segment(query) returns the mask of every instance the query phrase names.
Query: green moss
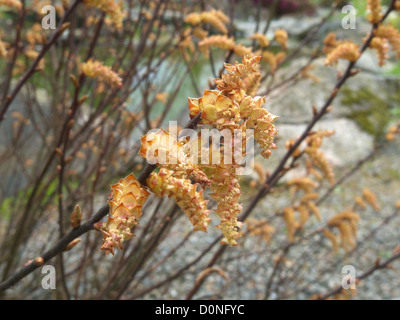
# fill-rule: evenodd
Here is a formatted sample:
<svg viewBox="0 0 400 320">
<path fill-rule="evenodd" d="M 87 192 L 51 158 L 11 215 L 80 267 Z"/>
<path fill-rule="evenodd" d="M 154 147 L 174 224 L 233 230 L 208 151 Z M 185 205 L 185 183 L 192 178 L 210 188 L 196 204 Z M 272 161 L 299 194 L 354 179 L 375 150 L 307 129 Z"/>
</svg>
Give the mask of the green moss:
<svg viewBox="0 0 400 320">
<path fill-rule="evenodd" d="M 391 102 L 397 100 L 398 101 L 400 97 L 393 97 L 387 100 L 382 99 L 368 88 L 364 87 L 358 90 L 352 90 L 348 88 L 344 88 L 342 92 L 344 96 L 341 102 L 344 106 L 348 106 L 351 111 L 347 117 L 355 121 L 361 129 L 374 136 L 377 138 L 381 137 L 384 133 L 386 127 L 391 118 L 391 114 L 390 110 L 392 107 Z"/>
</svg>

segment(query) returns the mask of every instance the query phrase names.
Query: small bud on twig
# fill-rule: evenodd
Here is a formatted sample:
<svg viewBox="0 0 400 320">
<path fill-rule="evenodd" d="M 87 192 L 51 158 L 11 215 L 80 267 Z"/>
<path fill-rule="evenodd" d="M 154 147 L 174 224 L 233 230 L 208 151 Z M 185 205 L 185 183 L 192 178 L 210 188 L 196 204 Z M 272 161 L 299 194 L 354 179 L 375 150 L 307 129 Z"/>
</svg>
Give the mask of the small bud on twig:
<svg viewBox="0 0 400 320">
<path fill-rule="evenodd" d="M 64 32 L 68 27 L 69 29 L 70 23 L 71 22 L 68 22 L 64 23 L 61 27 L 59 31 L 60 33 Z"/>
<path fill-rule="evenodd" d="M 74 247 L 81 241 L 81 238 L 78 238 L 74 240 L 68 244 L 64 250 L 64 252 L 67 251 L 71 250 Z"/>
<path fill-rule="evenodd" d="M 74 75 L 71 74 L 70 77 L 71 80 L 76 88 L 80 87 L 79 86 L 79 83 L 77 79 Z"/>
<path fill-rule="evenodd" d="M 99 231 L 100 231 L 103 225 L 103 222 L 99 222 L 93 225 L 94 230 Z"/>
<path fill-rule="evenodd" d="M 82 216 L 81 209 L 79 205 L 80 204 L 77 204 L 71 216 L 71 225 L 73 229 L 79 228 L 81 224 Z"/>
<path fill-rule="evenodd" d="M 352 77 L 358 74 L 358 73 L 362 70 L 358 68 L 353 70 L 352 70 L 350 74 L 350 77 Z"/>
<path fill-rule="evenodd" d="M 86 95 L 82 97 L 78 100 L 78 103 L 79 105 L 86 101 L 89 97 L 90 96 Z"/>
<path fill-rule="evenodd" d="M 42 257 L 38 257 L 34 260 L 34 264 L 37 266 L 40 266 L 44 264 L 44 259 Z"/>
<path fill-rule="evenodd" d="M 55 151 L 61 158 L 63 155 L 63 153 L 61 149 L 57 147 L 55 150 Z"/>
</svg>

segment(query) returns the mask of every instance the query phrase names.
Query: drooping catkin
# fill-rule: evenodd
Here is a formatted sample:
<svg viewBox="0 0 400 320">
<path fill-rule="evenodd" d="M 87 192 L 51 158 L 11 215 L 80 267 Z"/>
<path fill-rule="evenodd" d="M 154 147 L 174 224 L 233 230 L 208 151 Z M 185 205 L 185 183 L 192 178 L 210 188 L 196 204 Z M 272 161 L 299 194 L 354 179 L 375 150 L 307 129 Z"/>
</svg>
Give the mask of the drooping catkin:
<svg viewBox="0 0 400 320">
<path fill-rule="evenodd" d="M 256 33 L 249 37 L 250 40 L 256 40 L 260 46 L 261 48 L 265 48 L 269 46 L 270 44 L 270 42 L 268 38 L 263 34 L 259 33 Z"/>
<path fill-rule="evenodd" d="M 275 228 L 268 224 L 266 220 L 264 218 L 259 220 L 249 217 L 251 218 L 246 219 L 247 228 L 250 235 L 255 236 L 259 236 L 267 243 L 269 243 L 272 238 L 272 237 L 275 232 Z"/>
<path fill-rule="evenodd" d="M 381 66 L 385 65 L 388 58 L 387 54 L 389 50 L 389 46 L 388 41 L 389 40 L 377 37 L 374 37 L 371 41 L 369 47 L 375 49 L 377 53 L 378 57 L 378 64 Z"/>
<path fill-rule="evenodd" d="M 122 6 L 123 2 L 114 0 L 84 0 L 84 4 L 89 8 L 94 7 L 99 9 L 103 11 L 107 14 L 107 18 L 106 22 L 111 25 L 112 25 L 118 30 L 122 30 L 122 23 L 125 16 L 125 12 L 123 11 Z"/>
<path fill-rule="evenodd" d="M 22 4 L 21 1 L 17 0 L 0 0 L 0 6 L 3 6 L 14 9 L 19 10 L 22 8 Z"/>
<path fill-rule="evenodd" d="M 283 210 L 283 217 L 286 224 L 288 235 L 288 239 L 290 243 L 292 243 L 294 239 L 294 235 L 299 225 L 296 219 L 295 215 L 295 211 L 290 207 L 285 207 Z"/>
<path fill-rule="evenodd" d="M 326 55 L 330 54 L 341 42 L 336 40 L 336 35 L 334 32 L 330 32 L 326 37 L 324 40 L 324 41 L 323 53 Z"/>
<path fill-rule="evenodd" d="M 378 211 L 380 209 L 378 204 L 376 196 L 370 189 L 366 188 L 364 188 L 363 191 L 362 196 L 363 194 L 363 199 L 376 211 Z"/>
<path fill-rule="evenodd" d="M 339 248 L 339 246 L 336 235 L 328 229 L 324 229 L 323 234 L 326 237 L 330 240 L 334 251 L 337 252 Z"/>
<path fill-rule="evenodd" d="M 368 21 L 373 24 L 376 24 L 381 20 L 382 16 L 381 10 L 382 12 L 381 0 L 367 0 L 367 9 L 369 12 L 368 16 L 367 17 Z"/>
<path fill-rule="evenodd" d="M 235 42 L 233 38 L 234 37 L 228 38 L 227 36 L 223 35 L 213 35 L 215 36 L 210 36 L 205 38 L 201 41 L 199 42 L 198 46 L 200 51 L 204 56 L 208 57 L 209 55 L 209 48 L 214 47 L 226 50 L 232 50 L 235 46 Z"/>
<path fill-rule="evenodd" d="M 286 30 L 282 29 L 277 29 L 279 30 L 275 30 L 274 39 L 275 41 L 281 45 L 284 50 L 287 50 L 288 40 L 288 34 Z"/>
<path fill-rule="evenodd" d="M 358 45 L 351 41 L 345 41 L 340 44 L 328 54 L 326 59 L 325 60 L 325 65 L 333 65 L 337 64 L 339 59 L 348 60 L 346 61 L 354 62 L 358 60 L 361 54 L 359 50 L 359 45 Z"/>
<path fill-rule="evenodd" d="M 101 250 L 105 251 L 106 254 L 111 253 L 113 256 L 116 249 L 122 250 L 124 241 L 125 241 L 135 236 L 131 233 L 131 229 L 138 224 L 142 213 L 141 209 L 146 201 L 149 194 L 145 188 L 144 189 L 132 173 L 125 178 L 120 180 L 117 184 L 111 186 L 111 196 L 109 201 L 110 215 L 106 223 L 99 223 L 96 228 L 102 232 L 104 238 Z"/>
<path fill-rule="evenodd" d="M 213 9 L 210 11 L 204 11 L 200 13 L 191 13 L 186 16 L 185 21 L 185 22 L 195 26 L 199 25 L 201 23 L 205 23 L 209 24 L 221 32 L 221 33 L 226 34 L 228 33 L 228 30 L 225 24 L 229 23 L 229 17 L 226 16 L 222 11 Z"/>
<path fill-rule="evenodd" d="M 0 57 L 5 59 L 6 57 L 7 59 L 8 51 L 6 45 L 7 44 L 0 39 Z"/>
<path fill-rule="evenodd" d="M 98 79 L 99 81 L 107 83 L 115 87 L 122 87 L 122 80 L 117 73 L 112 70 L 111 67 L 105 66 L 102 62 L 95 60 L 90 59 L 85 63 L 83 63 L 81 67 L 84 74 L 89 77 L 94 79 Z"/>
<path fill-rule="evenodd" d="M 166 169 L 161 169 L 159 173 L 155 173 L 153 172 L 147 180 L 147 183 L 151 191 L 160 197 L 167 196 L 170 198 L 175 198 L 178 204 L 187 215 L 194 228 L 193 230 L 207 232 L 207 228 L 211 220 L 209 217 L 209 211 L 207 208 L 207 201 L 204 200 L 203 195 L 203 191 L 197 191 L 197 185 L 191 183 L 190 179 L 180 178 L 173 177 L 174 172 Z"/>
<path fill-rule="evenodd" d="M 357 230 L 357 224 L 360 218 L 358 214 L 348 209 L 336 215 L 328 221 L 328 227 L 332 228 L 336 228 L 339 230 L 341 243 L 341 247 L 348 251 L 355 247 L 356 242 Z"/>
<path fill-rule="evenodd" d="M 397 56 L 397 59 L 400 59 L 400 34 L 399 30 L 392 25 L 391 24 L 387 25 L 380 24 L 376 30 L 374 31 L 374 35 L 377 37 L 385 39 L 389 42 L 395 52 Z"/>
</svg>

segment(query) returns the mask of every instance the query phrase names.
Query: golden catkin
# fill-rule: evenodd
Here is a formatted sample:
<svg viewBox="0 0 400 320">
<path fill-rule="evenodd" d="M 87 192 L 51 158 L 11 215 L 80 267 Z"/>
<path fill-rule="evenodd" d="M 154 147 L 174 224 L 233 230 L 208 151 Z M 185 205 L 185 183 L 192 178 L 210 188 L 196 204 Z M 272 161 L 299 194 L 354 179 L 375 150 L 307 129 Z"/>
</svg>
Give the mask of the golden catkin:
<svg viewBox="0 0 400 320">
<path fill-rule="evenodd" d="M 292 193 L 294 193 L 298 191 L 298 190 L 302 190 L 306 192 L 307 193 L 312 193 L 314 189 L 318 187 L 317 183 L 311 179 L 307 177 L 303 177 L 301 178 L 294 178 L 288 181 L 287 184 L 290 187 L 292 187 Z"/>
<path fill-rule="evenodd" d="M 226 27 L 224 23 L 224 21 L 222 21 L 219 14 L 218 15 L 218 11 L 213 10 L 209 12 L 202 12 L 201 15 L 201 19 L 203 23 L 207 23 L 211 25 L 224 34 L 226 34 L 228 33 L 228 29 Z"/>
<path fill-rule="evenodd" d="M 15 10 L 20 10 L 22 7 L 22 3 L 18 0 L 0 0 L 0 6 L 4 6 L 10 8 L 17 9 Z"/>
<path fill-rule="evenodd" d="M 122 8 L 122 1 L 118 1 L 114 0 L 84 0 L 84 4 L 89 8 L 94 7 L 104 11 L 107 15 L 106 23 L 114 26 L 118 30 L 122 30 L 122 24 L 125 14 Z"/>
<path fill-rule="evenodd" d="M 334 134 L 334 131 L 326 130 L 320 130 L 311 135 L 312 136 L 307 137 L 306 141 L 308 145 L 304 151 L 309 157 L 310 161 L 307 166 L 309 173 L 316 173 L 312 169 L 313 165 L 320 169 L 324 176 L 330 183 L 332 186 L 335 182 L 335 177 L 332 166 L 326 158 L 322 151 L 319 150 L 322 145 L 323 139 L 330 136 Z"/>
<path fill-rule="evenodd" d="M 266 174 L 264 169 L 260 163 L 256 162 L 255 164 L 254 162 L 254 170 L 257 174 L 259 178 L 258 182 L 263 185 L 266 179 Z"/>
<path fill-rule="evenodd" d="M 245 89 L 247 95 L 252 96 L 256 96 L 259 88 L 260 87 L 261 79 L 262 77 L 260 72 L 256 72 L 256 73 L 250 75 L 245 79 L 243 81 L 243 85 Z"/>
<path fill-rule="evenodd" d="M 240 44 L 235 44 L 233 48 L 234 53 L 238 56 L 243 57 L 247 55 L 251 55 L 252 53 L 252 48 L 245 47 L 244 45 Z"/>
<path fill-rule="evenodd" d="M 391 126 L 388 130 L 385 137 L 387 141 L 391 141 L 395 140 L 396 136 L 396 135 L 400 135 L 400 121 L 399 124 Z"/>
<path fill-rule="evenodd" d="M 228 165 L 218 165 L 214 170 L 213 178 L 211 182 L 212 198 L 218 202 L 217 207 L 215 210 L 220 219 L 220 224 L 216 227 L 221 230 L 224 236 L 221 243 L 230 245 L 231 246 L 235 246 L 239 244 L 236 241 L 240 236 L 237 228 L 241 226 L 237 219 L 238 215 L 241 211 L 242 207 L 238 202 L 241 194 L 241 190 L 238 177 L 236 171 L 236 167 L 233 165 Z"/>
<path fill-rule="evenodd" d="M 33 46 L 37 44 L 42 44 L 46 43 L 46 35 L 41 25 L 42 24 L 36 23 L 26 32 L 25 36 L 30 45 Z"/>
<path fill-rule="evenodd" d="M 154 192 L 158 197 L 168 196 L 176 199 L 177 203 L 187 215 L 194 228 L 194 231 L 200 231 L 207 232 L 207 228 L 211 220 L 209 217 L 209 211 L 207 208 L 207 201 L 204 200 L 203 195 L 203 191 L 197 191 L 197 184 L 193 185 L 189 179 L 180 178 L 176 178 L 173 176 L 174 172 L 166 169 L 161 169 L 159 173 L 155 173 L 153 172 L 147 180 L 147 184 L 152 192 Z"/>
<path fill-rule="evenodd" d="M 284 50 L 287 50 L 288 38 L 288 34 L 286 30 L 280 29 L 279 30 L 275 30 L 274 39 L 275 41 L 281 45 Z"/>
<path fill-rule="evenodd" d="M 286 57 L 286 53 L 284 52 L 278 52 L 275 57 L 276 57 L 276 61 L 279 66 L 284 61 Z"/>
<path fill-rule="evenodd" d="M 325 65 L 332 65 L 337 64 L 339 59 L 343 59 L 352 62 L 354 62 L 358 60 L 360 56 L 359 45 L 358 45 L 351 41 L 345 41 L 340 44 L 328 54 L 326 59 L 325 60 Z"/>
<path fill-rule="evenodd" d="M 324 229 L 323 234 L 324 236 L 330 240 L 334 251 L 337 252 L 339 248 L 339 246 L 336 235 L 328 229 Z"/>
<path fill-rule="evenodd" d="M 377 211 L 380 209 L 378 204 L 377 201 L 376 195 L 370 190 L 368 188 L 364 188 L 363 191 L 362 196 L 363 194 L 363 199 L 369 204 L 370 204 L 372 208 L 376 211 Z"/>
<path fill-rule="evenodd" d="M 112 70 L 111 67 L 105 66 L 102 62 L 95 60 L 90 59 L 85 63 L 83 63 L 81 67 L 84 74 L 89 77 L 94 79 L 98 79 L 99 81 L 107 83 L 114 87 L 122 87 L 122 80 L 117 73 Z"/>
<path fill-rule="evenodd" d="M 267 51 L 265 51 L 262 56 L 262 61 L 267 63 L 270 67 L 270 71 L 273 75 L 275 73 L 278 64 L 276 56 L 273 52 Z"/>
<path fill-rule="evenodd" d="M 388 56 L 387 54 L 389 50 L 389 46 L 388 41 L 389 40 L 377 37 L 374 37 L 371 41 L 369 47 L 375 49 L 378 55 L 378 62 L 380 66 L 381 66 L 385 65 L 387 58 L 388 60 Z"/>
<path fill-rule="evenodd" d="M 174 171 L 175 177 L 184 178 L 190 178 L 204 186 L 209 185 L 210 181 L 205 174 L 199 167 L 194 159 L 190 158 L 190 155 L 185 152 L 184 144 L 178 141 L 176 136 L 167 132 L 160 128 L 159 130 L 151 132 L 146 135 L 141 137 L 141 147 L 138 154 L 144 158 L 150 163 L 155 164 L 159 167 Z"/>
<path fill-rule="evenodd" d="M 192 25 L 198 25 L 201 23 L 205 23 L 209 24 L 221 32 L 221 33 L 226 34 L 228 33 L 228 30 L 224 24 L 229 23 L 229 19 L 222 11 L 212 9 L 214 10 L 209 11 L 205 11 L 200 13 L 191 13 L 185 17 L 185 22 L 188 23 Z"/>
<path fill-rule="evenodd" d="M 381 0 L 367 0 L 367 9 L 369 12 L 368 16 L 367 17 L 368 21 L 373 24 L 376 24 L 381 20 L 382 16 L 381 10 L 382 12 Z"/>
<path fill-rule="evenodd" d="M 7 58 L 8 54 L 8 50 L 7 49 L 5 41 L 4 43 L 0 38 L 0 57 L 3 58 Z"/>
<path fill-rule="evenodd" d="M 222 244 L 238 245 L 237 240 L 241 235 L 238 229 L 242 225 L 238 220 L 238 216 L 242 209 L 239 199 L 241 195 L 241 188 L 239 182 L 239 174 L 242 169 L 235 156 L 228 163 L 222 159 L 217 163 L 200 163 L 191 161 L 202 159 L 204 150 L 207 159 L 212 160 L 213 153 L 225 157 L 220 148 L 215 153 L 205 142 L 201 135 L 192 141 L 188 139 L 182 139 L 178 141 L 177 136 L 160 129 L 141 137 L 141 147 L 139 153 L 151 163 L 161 168 L 159 175 L 153 173 L 148 183 L 154 192 L 161 195 L 166 194 L 175 198 L 177 202 L 188 214 L 193 224 L 203 226 L 198 229 L 204 231 L 209 217 L 201 213 L 208 212 L 200 191 L 196 196 L 196 185 L 192 185 L 190 179 L 198 182 L 204 188 L 211 187 L 211 196 L 217 203 L 215 210 L 220 219 L 220 224 L 216 227 L 221 230 L 223 235 Z M 215 79 L 216 90 L 205 90 L 203 95 L 199 98 L 189 98 L 189 114 L 192 119 L 201 113 L 201 119 L 199 125 L 211 125 L 219 130 L 228 129 L 232 134 L 235 129 L 239 129 L 239 139 L 234 139 L 234 144 L 238 140 L 246 144 L 246 130 L 250 128 L 254 129 L 254 137 L 261 147 L 263 156 L 267 158 L 276 147 L 273 141 L 277 132 L 272 123 L 277 118 L 264 109 L 265 98 L 248 95 L 249 89 L 257 79 L 249 79 L 258 73 L 258 65 L 260 57 L 244 56 L 241 63 L 225 64 L 226 73 L 222 74 L 220 79 Z M 189 153 L 186 147 L 193 144 L 202 150 L 193 155 Z M 204 204 L 200 208 L 195 205 L 199 202 Z M 209 41 L 211 37 L 207 37 L 202 41 Z M 195 218 L 200 214 L 201 219 Z M 244 147 L 241 152 L 246 152 Z M 189 18 L 194 19 L 196 15 Z"/>
<path fill-rule="evenodd" d="M 134 236 L 131 232 L 131 229 L 138 224 L 142 213 L 141 210 L 149 194 L 146 189 L 142 187 L 133 174 L 131 174 L 125 178 L 120 180 L 117 184 L 111 186 L 111 196 L 109 201 L 110 215 L 106 223 L 101 223 L 97 224 L 97 228 L 101 231 L 104 237 L 101 249 L 106 252 L 106 254 L 110 253 L 114 256 L 115 248 L 122 250 L 122 243 Z"/>
<path fill-rule="evenodd" d="M 208 57 L 209 55 L 209 48 L 214 47 L 226 50 L 231 50 L 236 46 L 235 42 L 232 37 L 230 38 L 224 35 L 213 35 L 215 36 L 210 36 L 205 38 L 201 41 L 199 42 L 198 46 L 200 51 L 204 56 Z"/>
<path fill-rule="evenodd" d="M 336 34 L 333 32 L 332 32 L 328 34 L 324 40 L 324 42 L 323 53 L 326 55 L 330 54 L 340 43 L 340 42 L 336 40 Z"/>
<path fill-rule="evenodd" d="M 261 48 L 265 48 L 269 46 L 270 44 L 270 42 L 268 38 L 263 34 L 259 33 L 256 33 L 249 37 L 250 40 L 256 40 L 260 46 Z"/>
<path fill-rule="evenodd" d="M 286 224 L 288 235 L 288 239 L 290 243 L 292 243 L 294 239 L 294 236 L 295 232 L 299 225 L 298 224 L 295 215 L 295 211 L 292 209 L 294 208 L 286 207 L 283 210 L 283 214 L 284 220 Z"/>
<path fill-rule="evenodd" d="M 199 27 L 195 27 L 193 30 L 193 35 L 199 39 L 202 40 L 208 36 L 208 32 L 205 30 Z"/>
<path fill-rule="evenodd" d="M 310 73 L 310 71 L 316 68 L 310 65 L 310 66 L 305 67 L 301 72 L 300 74 L 302 78 L 307 79 L 309 79 L 316 83 L 319 83 L 320 81 L 320 79 L 315 75 Z"/>
<path fill-rule="evenodd" d="M 308 206 L 302 205 L 301 205 L 297 207 L 297 211 L 299 212 L 299 222 L 301 227 L 303 228 L 306 223 L 309 219 L 309 208 L 306 207 Z"/>
<path fill-rule="evenodd" d="M 268 224 L 266 220 L 262 219 L 258 220 L 254 218 L 248 218 L 246 221 L 248 231 L 250 235 L 255 236 L 259 236 L 267 243 L 269 243 L 272 238 L 272 237 L 275 232 L 275 228 Z"/>
<path fill-rule="evenodd" d="M 198 13 L 191 13 L 186 16 L 184 21 L 189 24 L 193 25 L 197 25 L 201 23 L 202 22 L 201 15 Z"/>
<path fill-rule="evenodd" d="M 340 231 L 341 247 L 348 251 L 355 247 L 355 242 L 357 231 L 357 224 L 360 218 L 358 214 L 350 210 L 346 210 L 336 215 L 328 221 L 328 226 L 332 228 L 336 228 Z"/>
<path fill-rule="evenodd" d="M 290 150 L 294 145 L 295 144 L 295 140 L 293 139 L 291 139 L 286 141 L 285 146 L 286 150 Z M 296 150 L 293 151 L 292 156 L 293 157 L 297 157 L 301 155 L 301 151 L 298 146 L 296 149 Z"/>
<path fill-rule="evenodd" d="M 220 129 L 228 128 L 233 129 L 237 128 L 248 129 L 254 129 L 254 137 L 262 149 L 261 153 L 264 158 L 268 158 L 273 150 L 277 148 L 273 141 L 277 131 L 273 124 L 277 117 L 273 115 L 261 106 L 266 102 L 264 97 L 253 97 L 246 94 L 246 87 L 245 82 L 248 77 L 257 72 L 257 64 L 260 60 L 259 56 L 254 57 L 244 56 L 241 64 L 235 62 L 235 65 L 225 64 L 225 67 L 228 73 L 222 75 L 221 79 L 214 79 L 218 90 L 205 90 L 204 95 L 200 98 L 194 99 L 189 97 L 189 103 L 190 117 L 192 118 L 202 111 L 202 123 L 207 124 L 211 124 Z"/>
<path fill-rule="evenodd" d="M 319 194 L 314 192 L 310 192 L 312 193 L 308 193 L 304 195 L 301 199 L 301 203 L 306 203 L 306 202 L 318 200 L 319 196 Z"/>
<path fill-rule="evenodd" d="M 399 30 L 392 25 L 386 25 L 380 24 L 376 30 L 374 31 L 374 35 L 377 37 L 385 39 L 389 42 L 396 54 L 398 59 L 400 59 L 400 34 Z"/>
<path fill-rule="evenodd" d="M 323 173 L 325 177 L 330 183 L 332 186 L 335 182 L 335 177 L 332 166 L 330 164 L 321 151 L 314 147 L 307 147 L 305 151 L 309 156 L 312 161 Z"/>
<path fill-rule="evenodd" d="M 355 199 L 355 204 L 362 209 L 364 210 L 368 209 L 367 208 L 365 201 L 362 198 L 362 197 L 357 196 Z"/>
<path fill-rule="evenodd" d="M 313 202 L 310 201 L 306 203 L 307 206 L 310 210 L 316 217 L 318 220 L 319 221 L 323 220 L 322 219 L 322 217 L 319 209 L 314 202 Z"/>
</svg>

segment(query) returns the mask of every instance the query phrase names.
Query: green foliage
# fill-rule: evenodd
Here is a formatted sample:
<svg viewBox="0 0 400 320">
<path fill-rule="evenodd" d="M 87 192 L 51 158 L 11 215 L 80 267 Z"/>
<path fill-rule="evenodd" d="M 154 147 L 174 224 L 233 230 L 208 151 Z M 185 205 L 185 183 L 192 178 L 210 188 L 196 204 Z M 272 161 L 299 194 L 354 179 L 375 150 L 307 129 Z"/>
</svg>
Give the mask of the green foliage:
<svg viewBox="0 0 400 320">
<path fill-rule="evenodd" d="M 384 100 L 366 87 L 364 87 L 359 90 L 355 91 L 347 88 L 343 89 L 344 98 L 341 100 L 342 104 L 349 107 L 351 111 L 348 116 L 348 117 L 356 122 L 361 129 L 374 136 L 377 138 L 382 136 L 387 125 L 391 118 L 391 114 L 390 110 L 392 106 L 390 102 Z"/>
</svg>

